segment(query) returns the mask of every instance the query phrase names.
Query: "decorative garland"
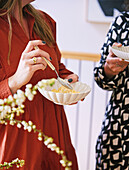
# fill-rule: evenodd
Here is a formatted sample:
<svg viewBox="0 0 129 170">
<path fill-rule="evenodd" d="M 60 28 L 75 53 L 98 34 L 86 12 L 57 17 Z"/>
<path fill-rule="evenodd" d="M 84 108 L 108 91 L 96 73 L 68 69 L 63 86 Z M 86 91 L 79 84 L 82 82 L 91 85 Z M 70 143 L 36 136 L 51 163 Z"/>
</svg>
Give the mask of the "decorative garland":
<svg viewBox="0 0 129 170">
<path fill-rule="evenodd" d="M 25 161 L 23 160 L 19 160 L 17 157 L 16 159 L 11 162 L 12 163 L 4 162 L 4 164 L 0 164 L 0 169 L 4 169 L 2 168 L 8 169 L 12 167 L 14 166 L 12 165 L 16 165 L 17 169 L 18 168 L 23 166 Z"/>
<path fill-rule="evenodd" d="M 50 86 L 51 86 L 55 83 L 55 79 L 51 79 L 49 80 L 43 80 L 38 82 L 38 84 L 33 87 L 32 86 L 31 84 L 27 84 L 26 87 L 25 92 L 21 91 L 22 90 L 17 90 L 17 93 L 13 95 L 15 96 L 10 96 L 7 98 L 2 100 L 1 98 L 0 101 L 0 123 L 3 124 L 7 125 L 8 124 L 12 125 L 12 126 L 16 124 L 18 128 L 20 128 L 22 127 L 29 132 L 39 133 L 38 134 L 38 139 L 39 141 L 43 141 L 46 146 L 53 151 L 54 151 L 59 155 L 61 156 L 61 160 L 60 161 L 61 165 L 66 169 L 64 170 L 71 170 L 72 162 L 68 160 L 66 156 L 64 155 L 64 151 L 62 150 L 54 143 L 52 142 L 54 141 L 52 137 L 49 137 L 44 134 L 40 129 L 37 129 L 35 123 L 34 125 L 32 121 L 25 122 L 27 121 L 22 120 L 18 120 L 14 119 L 15 115 L 18 116 L 19 116 L 24 113 L 24 107 L 25 107 L 23 103 L 25 102 L 26 98 L 28 98 L 28 100 L 32 101 L 34 97 L 37 93 L 36 90 L 37 92 L 38 87 L 43 88 L 49 85 Z M 20 160 L 17 158 L 10 163 L 4 162 L 4 164 L 0 164 L 0 169 L 4 169 L 2 168 L 8 169 L 14 165 L 16 165 L 17 168 L 23 166 L 25 162 L 23 161 L 25 160 Z"/>
</svg>

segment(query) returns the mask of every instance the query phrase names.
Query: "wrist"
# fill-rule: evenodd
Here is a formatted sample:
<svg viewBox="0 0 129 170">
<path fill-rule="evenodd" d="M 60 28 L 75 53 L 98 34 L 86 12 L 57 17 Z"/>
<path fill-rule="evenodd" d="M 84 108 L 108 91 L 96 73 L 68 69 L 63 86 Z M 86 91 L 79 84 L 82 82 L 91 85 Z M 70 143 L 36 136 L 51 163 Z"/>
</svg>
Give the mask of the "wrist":
<svg viewBox="0 0 129 170">
<path fill-rule="evenodd" d="M 8 84 L 10 89 L 12 93 L 12 94 L 16 93 L 17 90 L 21 87 L 19 83 L 18 85 L 17 77 L 16 79 L 15 75 L 14 75 L 8 78 Z"/>
</svg>

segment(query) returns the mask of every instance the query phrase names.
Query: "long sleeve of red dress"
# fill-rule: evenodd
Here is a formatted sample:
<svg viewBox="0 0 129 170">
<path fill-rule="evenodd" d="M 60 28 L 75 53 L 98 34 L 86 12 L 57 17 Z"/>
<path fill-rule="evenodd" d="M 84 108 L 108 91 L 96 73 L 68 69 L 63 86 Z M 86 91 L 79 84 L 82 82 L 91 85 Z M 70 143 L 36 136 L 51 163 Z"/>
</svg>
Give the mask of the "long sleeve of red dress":
<svg viewBox="0 0 129 170">
<path fill-rule="evenodd" d="M 59 162 L 60 156 L 53 152 L 45 146 L 42 142 L 37 139 L 37 134 L 32 132 L 28 133 L 28 132 L 21 128 L 20 129 L 15 126 L 7 125 L 7 126 L 0 124 L 0 163 L 4 163 L 4 161 L 9 162 L 16 158 L 23 159 L 25 160 L 25 165 L 19 169 L 24 170 L 62 170 L 64 169 Z M 63 106 L 57 105 L 50 101 L 45 98 L 38 92 L 37 94 L 31 102 L 26 99 L 25 106 L 25 113 L 18 118 L 18 119 L 27 121 L 31 120 L 37 127 L 37 128 L 42 130 L 47 136 L 51 136 L 56 144 L 63 150 L 68 159 L 72 161 L 72 170 L 78 170 L 77 161 L 75 151 L 71 143 L 67 121 Z M 32 15 L 26 10 L 26 13 L 29 27 L 30 35 L 30 39 L 28 39 L 24 32 L 16 20 L 12 16 L 12 26 L 13 30 L 12 35 L 12 42 L 10 58 L 10 66 L 7 61 L 8 49 L 8 22 L 6 17 L 0 17 L 0 43 L 1 41 L 0 50 L 0 98 L 5 98 L 12 94 L 8 85 L 8 77 L 12 76 L 16 71 L 21 55 L 25 48 L 29 40 L 40 39 L 36 35 L 33 30 L 34 22 L 35 21 Z M 44 45 L 42 49 L 50 54 L 53 64 L 56 68 L 61 77 L 65 78 L 68 75 L 72 73 L 72 72 L 66 69 L 64 65 L 60 62 L 61 58 L 61 54 L 56 44 L 55 47 L 51 47 Z M 29 83 L 33 85 L 37 84 L 37 82 L 43 79 L 56 78 L 56 74 L 48 66 L 44 71 L 40 70 L 36 71 L 31 79 Z M 44 19 L 48 24 L 51 28 L 55 38 L 56 34 L 55 23 L 52 18 L 47 15 L 46 13 L 42 13 Z M 14 170 L 17 168 L 15 166 L 9 169 Z M 20 89 L 24 90 L 26 88 L 24 86 Z"/>
</svg>

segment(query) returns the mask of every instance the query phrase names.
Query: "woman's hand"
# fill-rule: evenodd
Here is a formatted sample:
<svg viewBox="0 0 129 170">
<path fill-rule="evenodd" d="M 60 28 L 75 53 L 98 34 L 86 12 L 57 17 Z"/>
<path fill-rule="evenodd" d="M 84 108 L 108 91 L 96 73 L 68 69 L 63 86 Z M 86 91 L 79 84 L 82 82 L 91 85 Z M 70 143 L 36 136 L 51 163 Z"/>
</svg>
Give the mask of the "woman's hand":
<svg viewBox="0 0 129 170">
<path fill-rule="evenodd" d="M 66 79 L 68 79 L 68 82 L 71 83 L 77 82 L 79 78 L 76 74 L 71 74 L 67 76 Z"/>
<path fill-rule="evenodd" d="M 71 74 L 65 78 L 68 79 L 68 82 L 71 83 L 77 82 L 79 79 L 78 75 L 74 74 Z M 70 104 L 71 105 L 79 103 L 78 102 Z M 81 100 L 82 102 L 85 98 Z"/>
<path fill-rule="evenodd" d="M 9 86 L 13 94 L 14 93 L 18 90 L 16 89 L 18 89 L 29 82 L 33 75 L 35 71 L 42 69 L 42 70 L 46 69 L 47 64 L 42 57 L 44 57 L 50 60 L 50 57 L 48 53 L 40 49 L 38 49 L 34 50 L 34 47 L 40 45 L 44 45 L 41 40 L 32 40 L 34 41 L 29 41 L 29 42 L 26 47 L 21 56 L 19 64 L 17 69 L 14 75 L 8 79 L 9 83 Z"/>
<path fill-rule="evenodd" d="M 111 78 L 116 75 L 120 73 L 119 72 L 123 71 L 127 66 L 129 63 L 129 62 L 125 61 L 124 60 L 119 58 L 113 54 L 114 53 L 110 50 L 109 54 L 108 54 L 104 68 L 105 73 L 107 77 L 107 78 Z M 114 43 L 113 46 L 118 46 L 118 47 L 122 46 L 122 44 Z"/>
</svg>

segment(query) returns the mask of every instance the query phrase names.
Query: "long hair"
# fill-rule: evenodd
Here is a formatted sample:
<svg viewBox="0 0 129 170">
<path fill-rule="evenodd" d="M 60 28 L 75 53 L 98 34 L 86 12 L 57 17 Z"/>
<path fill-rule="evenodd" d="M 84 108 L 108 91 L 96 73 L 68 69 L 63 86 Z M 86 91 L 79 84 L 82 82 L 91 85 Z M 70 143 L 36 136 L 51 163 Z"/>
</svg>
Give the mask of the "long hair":
<svg viewBox="0 0 129 170">
<path fill-rule="evenodd" d="M 54 42 L 55 44 L 55 40 L 54 38 L 51 30 L 47 23 L 45 22 L 40 13 L 40 12 L 35 9 L 31 4 L 28 4 L 25 6 L 31 14 L 35 19 L 34 28 L 33 28 L 35 33 L 50 46 L 53 46 Z M 24 24 L 23 26 L 22 20 L 24 13 L 22 6 L 22 1 L 20 0 L 0 0 L 0 16 L 7 15 L 9 26 L 8 40 L 9 48 L 7 60 L 8 58 L 8 64 L 9 62 L 9 58 L 11 51 L 11 46 L 12 34 L 12 30 L 11 15 L 13 14 L 13 10 L 16 4 L 17 3 L 18 3 L 19 11 L 19 15 L 21 24 L 24 30 Z"/>
</svg>

